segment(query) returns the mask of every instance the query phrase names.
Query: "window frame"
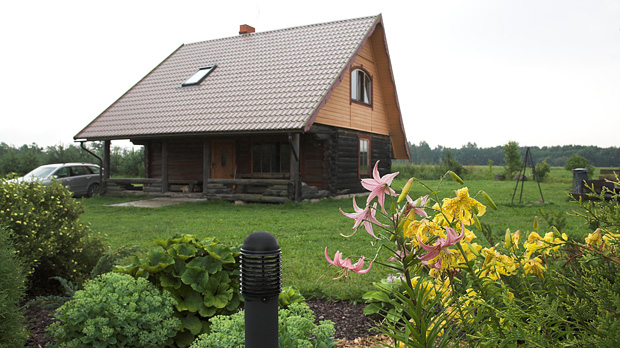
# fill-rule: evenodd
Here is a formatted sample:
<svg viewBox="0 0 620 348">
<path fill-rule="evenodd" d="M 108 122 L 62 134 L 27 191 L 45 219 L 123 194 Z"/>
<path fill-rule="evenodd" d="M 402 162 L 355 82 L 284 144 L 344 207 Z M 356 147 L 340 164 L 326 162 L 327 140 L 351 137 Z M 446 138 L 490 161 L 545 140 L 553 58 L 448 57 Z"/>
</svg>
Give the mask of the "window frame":
<svg viewBox="0 0 620 348">
<path fill-rule="evenodd" d="M 182 85 L 182 87 L 193 86 L 200 85 L 205 78 L 213 72 L 213 70 L 218 66 L 214 64 L 215 65 L 210 65 L 201 67 L 190 76 Z"/>
<path fill-rule="evenodd" d="M 362 66 L 352 66 L 350 69 L 350 103 L 355 103 L 361 105 L 373 107 L 374 97 L 373 99 L 374 83 L 373 78 L 371 74 Z M 357 88 L 355 90 L 358 92 L 355 94 L 359 95 L 359 99 L 355 99 L 353 94 L 354 92 L 354 85 L 353 87 L 354 79 L 354 73 L 361 72 L 365 77 L 364 81 L 362 82 L 361 86 L 361 90 L 357 91 Z M 367 94 L 370 100 L 367 104 L 363 99 L 363 96 L 367 86 L 366 82 L 368 82 L 368 86 L 370 90 Z M 357 87 L 360 87 L 360 85 L 356 84 Z"/>
<path fill-rule="evenodd" d="M 258 174 L 286 174 L 290 173 L 290 144 L 285 141 L 280 141 L 258 140 L 252 142 L 250 154 L 251 156 L 251 172 Z M 264 170 L 265 164 L 263 160 L 265 157 L 265 150 L 272 145 L 274 152 L 267 154 L 270 159 L 269 167 L 271 169 L 267 171 Z M 258 159 L 261 163 L 261 168 L 255 168 L 255 147 L 260 145 L 260 158 Z M 274 168 L 274 164 L 271 160 L 275 156 L 278 160 L 278 166 L 280 171 L 272 171 Z M 289 151 L 285 151 L 287 147 Z"/>
<path fill-rule="evenodd" d="M 363 178 L 371 176 L 371 136 L 369 135 L 359 134 L 358 137 L 358 178 Z M 366 142 L 366 172 L 362 172 L 362 142 Z"/>
</svg>

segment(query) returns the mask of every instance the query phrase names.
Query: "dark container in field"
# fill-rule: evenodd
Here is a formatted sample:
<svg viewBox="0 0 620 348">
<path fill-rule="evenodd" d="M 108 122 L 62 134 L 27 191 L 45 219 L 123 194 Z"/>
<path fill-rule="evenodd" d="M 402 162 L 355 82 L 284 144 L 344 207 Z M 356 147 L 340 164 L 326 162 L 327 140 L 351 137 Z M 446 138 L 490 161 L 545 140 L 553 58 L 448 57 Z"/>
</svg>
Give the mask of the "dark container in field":
<svg viewBox="0 0 620 348">
<path fill-rule="evenodd" d="M 573 184 L 572 193 L 580 194 L 580 195 L 584 193 L 583 190 L 583 185 L 584 181 L 588 180 L 588 173 L 587 168 L 576 168 L 574 169 L 573 170 Z"/>
</svg>

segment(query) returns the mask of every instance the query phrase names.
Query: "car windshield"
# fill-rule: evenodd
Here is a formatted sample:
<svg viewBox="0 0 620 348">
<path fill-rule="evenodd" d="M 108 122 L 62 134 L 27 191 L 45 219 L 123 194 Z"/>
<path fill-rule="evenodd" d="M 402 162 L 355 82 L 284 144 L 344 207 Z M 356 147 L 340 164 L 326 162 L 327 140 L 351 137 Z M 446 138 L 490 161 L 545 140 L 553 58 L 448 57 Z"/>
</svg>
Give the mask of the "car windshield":
<svg viewBox="0 0 620 348">
<path fill-rule="evenodd" d="M 45 178 L 57 168 L 58 167 L 52 166 L 43 166 L 37 168 L 25 175 L 25 177 L 31 177 L 38 178 L 42 179 Z"/>
</svg>

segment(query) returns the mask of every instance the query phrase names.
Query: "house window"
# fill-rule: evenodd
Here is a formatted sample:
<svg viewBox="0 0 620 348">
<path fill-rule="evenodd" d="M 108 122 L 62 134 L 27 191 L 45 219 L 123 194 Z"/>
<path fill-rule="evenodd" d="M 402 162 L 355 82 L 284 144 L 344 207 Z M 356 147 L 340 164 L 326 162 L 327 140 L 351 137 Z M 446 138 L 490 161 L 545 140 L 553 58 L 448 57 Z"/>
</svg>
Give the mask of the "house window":
<svg viewBox="0 0 620 348">
<path fill-rule="evenodd" d="M 364 70 L 356 69 L 351 72 L 351 99 L 357 102 L 369 105 L 371 105 L 372 99 L 372 80 Z"/>
<path fill-rule="evenodd" d="M 189 86 L 198 85 L 216 68 L 216 64 L 211 66 L 207 66 L 199 68 L 191 77 L 182 84 L 182 86 Z"/>
<path fill-rule="evenodd" d="M 263 143 L 254 143 L 252 147 L 252 169 L 254 173 L 288 173 L 290 170 L 290 147 L 288 143 L 265 142 Z"/>
<path fill-rule="evenodd" d="M 359 176 L 361 177 L 370 175 L 370 165 L 369 167 L 370 159 L 370 138 L 365 138 L 359 137 Z"/>
</svg>

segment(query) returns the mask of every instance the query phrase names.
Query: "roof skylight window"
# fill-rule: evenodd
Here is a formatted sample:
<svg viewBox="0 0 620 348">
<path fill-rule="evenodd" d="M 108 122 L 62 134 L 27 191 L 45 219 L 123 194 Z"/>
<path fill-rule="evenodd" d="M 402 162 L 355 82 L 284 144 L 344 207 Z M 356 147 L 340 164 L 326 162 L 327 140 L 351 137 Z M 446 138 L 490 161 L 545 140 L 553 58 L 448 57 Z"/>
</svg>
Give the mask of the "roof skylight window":
<svg viewBox="0 0 620 348">
<path fill-rule="evenodd" d="M 188 86 L 199 85 L 216 67 L 216 65 L 210 65 L 212 66 L 207 66 L 199 68 L 191 77 L 182 84 L 182 86 Z"/>
</svg>

